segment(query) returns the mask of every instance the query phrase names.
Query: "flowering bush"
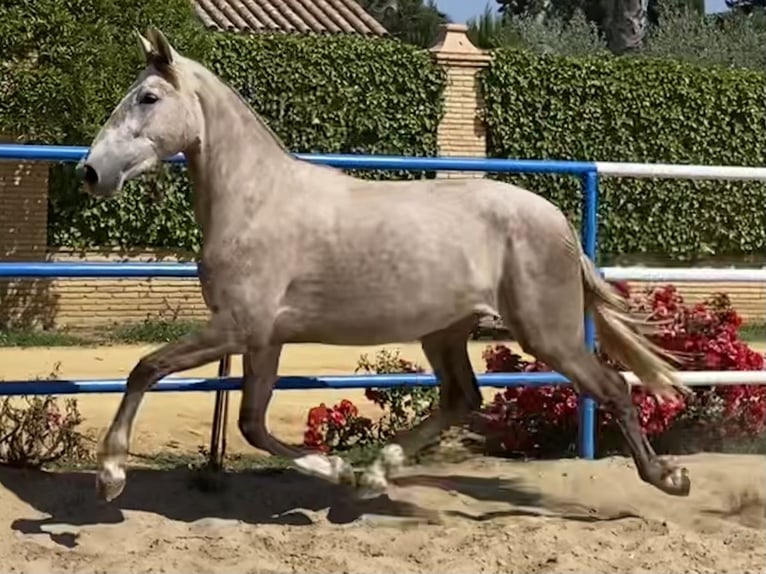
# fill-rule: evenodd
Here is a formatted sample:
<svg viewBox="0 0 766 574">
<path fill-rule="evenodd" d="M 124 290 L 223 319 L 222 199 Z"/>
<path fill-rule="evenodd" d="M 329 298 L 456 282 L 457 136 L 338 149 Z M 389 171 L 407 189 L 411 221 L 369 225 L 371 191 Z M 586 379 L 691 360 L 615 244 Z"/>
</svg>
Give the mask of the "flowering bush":
<svg viewBox="0 0 766 574">
<path fill-rule="evenodd" d="M 516 455 L 541 457 L 548 456 L 560 456 L 566 453 L 575 454 L 578 425 L 578 396 L 571 386 L 555 385 L 510 387 L 501 393 L 496 394 L 493 400 L 474 421 L 474 430 L 487 436 L 487 449 L 494 454 Z M 682 406 L 677 403 L 660 404 L 650 395 L 639 387 L 632 390 L 634 404 L 637 406 L 642 427 L 649 437 L 656 436 L 667 429 L 673 417 Z M 551 368 L 539 361 L 527 361 L 503 344 L 485 348 L 483 355 L 488 372 L 551 372 Z M 605 411 L 599 421 L 599 444 L 611 444 L 619 447 L 620 443 L 614 435 L 615 429 L 611 415 Z"/>
<path fill-rule="evenodd" d="M 377 426 L 379 440 L 387 440 L 400 430 L 410 428 L 424 419 L 433 409 L 438 401 L 439 391 L 437 387 L 420 387 L 403 386 L 377 389 L 369 388 L 365 390 L 365 397 L 383 410 L 383 414 Z M 398 350 L 389 350 L 383 349 L 376 353 L 375 360 L 371 362 L 367 355 L 362 355 L 359 360 L 356 371 L 368 374 L 418 373 L 424 373 L 424 369 L 419 365 L 401 357 Z"/>
<path fill-rule="evenodd" d="M 684 370 L 758 370 L 763 368 L 763 356 L 749 348 L 747 344 L 739 339 L 738 334 L 742 321 L 731 305 L 729 297 L 724 293 L 717 294 L 707 301 L 691 306 L 684 305 L 682 298 L 672 284 L 649 292 L 643 297 L 632 299 L 638 311 L 648 313 L 650 318 L 673 321 L 661 331 L 660 336 L 653 336 L 654 341 L 664 348 L 683 355 L 686 359 Z"/>
<path fill-rule="evenodd" d="M 0 462 L 13 466 L 28 467 L 37 467 L 60 460 L 81 460 L 88 455 L 84 437 L 77 429 L 83 420 L 79 412 L 76 399 L 68 399 L 65 403 L 63 412 L 56 398 L 51 396 L 39 397 L 35 396 L 31 397 L 23 396 L 26 406 L 17 405 L 18 400 L 10 397 L 3 399 L 0 403 Z"/>
<path fill-rule="evenodd" d="M 651 337 L 656 344 L 683 357 L 685 370 L 757 370 L 763 368 L 763 357 L 737 338 L 741 321 L 726 295 L 718 294 L 703 303 L 688 307 L 672 285 L 646 291 L 632 298 L 626 284 L 614 285 L 622 295 L 630 300 L 631 307 L 653 319 L 665 321 L 658 334 Z M 766 422 L 766 389 L 762 386 L 728 385 L 719 387 L 695 387 L 693 395 L 684 401 L 660 403 L 641 387 L 633 387 L 632 394 L 643 430 L 650 439 L 677 448 L 679 435 L 691 440 L 693 448 L 719 446 L 722 440 L 758 436 L 763 433 Z M 477 429 L 487 435 L 489 448 L 494 452 L 540 456 L 560 454 L 573 451 L 576 443 L 577 419 L 577 398 L 571 386 L 512 387 L 499 394 L 476 421 Z M 515 372 L 550 371 L 544 363 L 526 361 L 503 344 L 485 349 L 484 358 L 488 372 Z M 621 437 L 610 413 L 602 412 L 599 418 L 598 441 L 604 451 L 622 447 Z"/>
<path fill-rule="evenodd" d="M 53 396 L 23 396 L 21 397 L 6 397 L 0 401 L 0 463 L 12 466 L 38 468 L 46 464 L 59 461 L 81 462 L 90 458 L 91 454 L 86 445 L 87 437 L 78 430 L 83 420 L 79 411 L 76 397 L 67 399 L 62 408 L 57 398 Z M 60 365 L 58 362 L 45 380 L 54 380 L 58 378 Z"/>
<path fill-rule="evenodd" d="M 684 370 L 760 370 L 764 368 L 764 357 L 738 338 L 742 322 L 726 294 L 716 294 L 704 303 L 687 306 L 672 284 L 659 289 L 655 289 L 636 301 L 636 307 L 659 319 L 671 319 L 669 325 L 653 340 L 661 346 L 684 356 Z M 676 436 L 684 436 L 694 449 L 704 445 L 719 448 L 728 440 L 736 440 L 761 436 L 766 428 L 766 387 L 759 385 L 724 385 L 695 387 L 693 396 L 686 401 L 686 407 L 673 422 L 672 430 Z"/>
<path fill-rule="evenodd" d="M 304 434 L 304 445 L 325 452 L 347 450 L 356 446 L 364 446 L 370 442 L 374 436 L 372 420 L 366 417 L 359 416 L 357 407 L 349 400 L 343 399 L 340 403 L 332 407 L 328 407 L 323 403 L 309 410 L 307 421 L 307 428 Z"/>
<path fill-rule="evenodd" d="M 384 411 L 378 422 L 358 415 L 358 409 L 351 401 L 344 399 L 339 405 L 329 408 L 323 403 L 309 411 L 306 430 L 304 434 L 304 445 L 324 451 L 340 451 L 387 440 L 400 430 L 411 427 L 419 422 L 429 414 L 438 399 L 438 389 L 422 387 L 390 387 L 381 389 L 369 388 L 365 390 L 365 396 Z M 360 357 L 355 371 L 370 374 L 399 373 L 424 373 L 424 368 L 399 356 L 399 350 L 394 351 L 381 349 L 372 361 L 366 354 Z"/>
</svg>

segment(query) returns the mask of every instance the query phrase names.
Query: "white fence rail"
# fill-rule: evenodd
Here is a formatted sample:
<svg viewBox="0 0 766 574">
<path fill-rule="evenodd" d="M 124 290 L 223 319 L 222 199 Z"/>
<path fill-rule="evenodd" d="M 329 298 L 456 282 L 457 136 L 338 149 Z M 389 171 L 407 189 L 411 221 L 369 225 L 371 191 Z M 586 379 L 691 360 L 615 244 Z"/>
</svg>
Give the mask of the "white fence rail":
<svg viewBox="0 0 766 574">
<path fill-rule="evenodd" d="M 751 384 L 754 385 L 766 385 L 766 370 L 760 371 L 682 371 L 677 373 L 680 381 L 689 387 L 711 385 L 719 386 Z M 641 383 L 632 372 L 623 372 L 623 374 L 631 385 L 641 386 Z"/>
<path fill-rule="evenodd" d="M 599 176 L 606 176 L 640 178 L 686 179 L 697 180 L 737 180 L 766 181 L 766 167 L 722 166 L 668 164 L 650 163 L 652 164 L 613 162 L 594 162 Z"/>
<path fill-rule="evenodd" d="M 612 281 L 621 280 L 659 282 L 686 281 L 726 282 L 766 283 L 766 268 L 756 269 L 712 268 L 667 268 L 634 266 L 636 267 L 605 267 L 600 269 L 606 279 Z M 764 312 L 766 316 L 766 306 Z"/>
</svg>

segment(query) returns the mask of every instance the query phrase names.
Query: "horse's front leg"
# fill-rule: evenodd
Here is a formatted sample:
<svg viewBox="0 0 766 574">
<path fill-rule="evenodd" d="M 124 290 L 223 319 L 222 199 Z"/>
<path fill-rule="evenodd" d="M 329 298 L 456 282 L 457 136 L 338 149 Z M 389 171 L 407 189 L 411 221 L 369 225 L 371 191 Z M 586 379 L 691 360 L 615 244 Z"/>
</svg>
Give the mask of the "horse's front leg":
<svg viewBox="0 0 766 574">
<path fill-rule="evenodd" d="M 237 352 L 239 347 L 229 332 L 218 328 L 211 322 L 204 330 L 188 335 L 177 341 L 165 345 L 156 351 L 142 358 L 133 369 L 127 378 L 127 388 L 109 430 L 101 442 L 97 453 L 98 467 L 96 486 L 98 495 L 108 501 L 115 499 L 122 491 L 126 482 L 125 467 L 134 419 L 145 392 L 160 379 L 173 373 L 198 367 L 216 360 L 225 355 Z"/>
<path fill-rule="evenodd" d="M 309 450 L 294 447 L 286 444 L 275 437 L 268 431 L 266 423 L 266 415 L 278 377 L 278 366 L 282 345 L 272 345 L 263 348 L 251 349 L 243 356 L 243 381 L 241 401 L 239 415 L 239 429 L 250 445 L 274 455 L 292 459 L 308 454 Z"/>
</svg>

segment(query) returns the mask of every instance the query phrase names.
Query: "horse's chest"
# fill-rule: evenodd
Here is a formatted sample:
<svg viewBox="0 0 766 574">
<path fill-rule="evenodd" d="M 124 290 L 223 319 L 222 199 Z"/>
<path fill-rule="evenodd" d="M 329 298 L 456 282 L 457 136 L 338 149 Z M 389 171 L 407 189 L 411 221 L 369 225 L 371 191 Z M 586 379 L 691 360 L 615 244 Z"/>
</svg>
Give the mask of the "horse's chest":
<svg viewBox="0 0 766 574">
<path fill-rule="evenodd" d="M 245 270 L 245 262 L 220 262 L 213 258 L 201 260 L 198 264 L 198 275 L 203 298 L 207 306 L 214 314 L 225 308 L 235 306 L 239 303 L 247 303 L 239 300 L 244 296 L 240 287 L 246 282 L 243 277 Z M 248 275 L 248 282 L 253 283 L 255 278 Z"/>
<path fill-rule="evenodd" d="M 216 296 L 216 274 L 213 266 L 207 261 L 203 259 L 198 262 L 198 277 L 200 284 L 201 291 L 203 299 L 210 310 L 214 313 L 219 312 L 220 302 L 220 296 Z M 221 278 L 219 274 L 218 278 Z"/>
<path fill-rule="evenodd" d="M 240 253 L 233 249 L 223 256 L 217 253 L 206 254 L 198 264 L 198 273 L 203 299 L 212 312 L 226 311 L 239 312 L 248 307 L 261 312 L 269 311 L 263 307 L 275 306 L 286 284 L 290 266 L 286 260 L 279 264 L 279 252 L 264 250 L 254 250 L 257 255 Z"/>
</svg>

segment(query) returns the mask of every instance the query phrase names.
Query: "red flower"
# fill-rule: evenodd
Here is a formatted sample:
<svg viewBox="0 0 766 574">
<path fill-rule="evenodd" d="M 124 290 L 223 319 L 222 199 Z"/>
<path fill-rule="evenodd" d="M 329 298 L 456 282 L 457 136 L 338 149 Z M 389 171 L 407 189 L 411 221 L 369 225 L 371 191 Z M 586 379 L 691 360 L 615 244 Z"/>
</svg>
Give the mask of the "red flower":
<svg viewBox="0 0 766 574">
<path fill-rule="evenodd" d="M 49 427 L 52 426 L 60 426 L 62 421 L 62 417 L 59 412 L 55 411 L 56 412 L 48 412 L 46 416 L 46 421 Z"/>
<path fill-rule="evenodd" d="M 338 407 L 337 407 L 340 412 L 347 417 L 353 417 L 357 416 L 358 412 L 357 408 L 351 401 L 347 399 L 343 399 Z"/>
<path fill-rule="evenodd" d="M 323 437 L 321 433 L 315 429 L 307 429 L 304 433 L 304 445 L 313 448 L 326 452 L 328 449 L 327 445 L 324 442 Z"/>
<path fill-rule="evenodd" d="M 337 410 L 333 410 L 330 412 L 329 419 L 334 426 L 339 427 L 345 426 L 347 419 L 345 415 L 341 411 Z"/>
<path fill-rule="evenodd" d="M 707 369 L 712 370 L 720 370 L 722 361 L 720 355 L 714 351 L 710 350 L 705 353 L 705 365 Z"/>
<path fill-rule="evenodd" d="M 329 411 L 325 404 L 321 403 L 320 405 L 311 409 L 308 414 L 308 420 L 307 424 L 311 427 L 319 426 L 325 423 L 328 419 Z"/>
</svg>

